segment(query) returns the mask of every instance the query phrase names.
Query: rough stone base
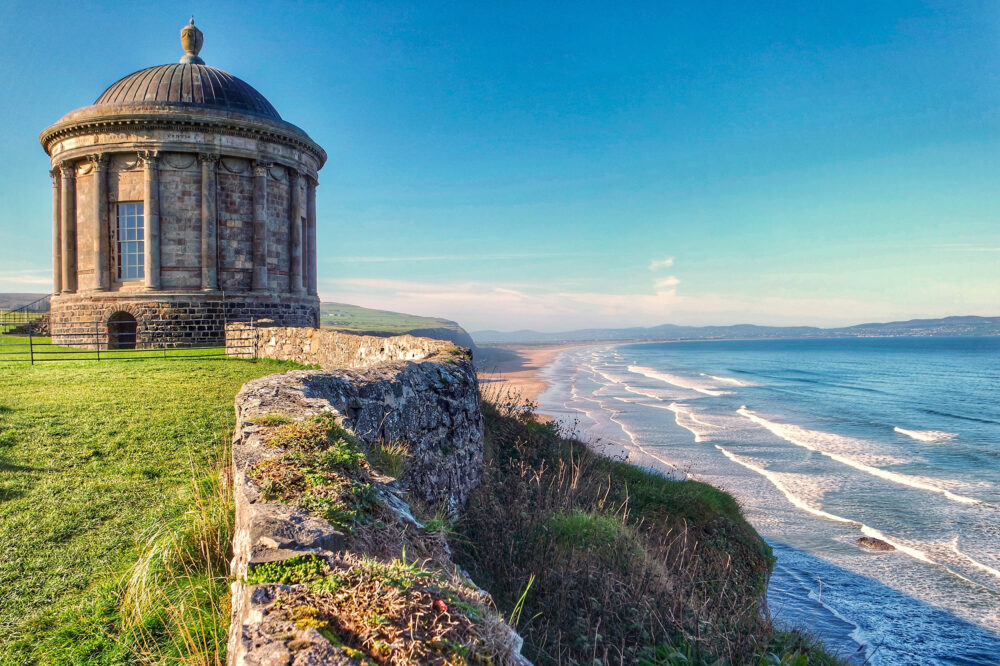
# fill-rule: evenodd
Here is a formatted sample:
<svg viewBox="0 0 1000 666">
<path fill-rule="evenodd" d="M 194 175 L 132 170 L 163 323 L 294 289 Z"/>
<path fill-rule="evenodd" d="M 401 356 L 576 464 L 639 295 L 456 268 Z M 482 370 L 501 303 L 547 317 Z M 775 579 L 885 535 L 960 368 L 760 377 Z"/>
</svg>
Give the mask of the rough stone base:
<svg viewBox="0 0 1000 666">
<path fill-rule="evenodd" d="M 128 294 L 94 292 L 53 296 L 51 300 L 50 327 L 53 344 L 93 349 L 99 347 L 104 349 L 115 346 L 114 336 L 109 337 L 108 322 L 114 313 L 125 312 L 137 320 L 136 348 L 180 347 L 195 344 L 224 344 L 226 325 L 231 322 L 248 322 L 265 319 L 284 326 L 317 326 L 319 319 L 319 299 L 315 296 L 295 296 L 284 294 L 257 294 L 225 295 L 220 292 L 152 293 L 132 293 Z"/>
</svg>

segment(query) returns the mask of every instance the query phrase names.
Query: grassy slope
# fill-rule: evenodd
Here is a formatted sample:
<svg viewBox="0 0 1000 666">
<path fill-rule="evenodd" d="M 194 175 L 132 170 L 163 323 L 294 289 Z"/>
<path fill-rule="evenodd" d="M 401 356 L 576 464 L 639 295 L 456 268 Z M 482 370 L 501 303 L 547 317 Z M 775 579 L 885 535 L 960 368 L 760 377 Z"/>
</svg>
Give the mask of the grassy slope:
<svg viewBox="0 0 1000 666">
<path fill-rule="evenodd" d="M 325 328 L 333 328 L 350 331 L 377 331 L 398 334 L 417 329 L 429 329 L 440 328 L 458 331 L 462 329 L 454 322 L 442 318 L 428 317 L 365 308 L 358 306 L 324 301 L 321 305 L 321 325 Z"/>
<path fill-rule="evenodd" d="M 19 364 L 0 365 L 0 591 L 0 664 L 51 663 L 118 663 L 125 657 L 106 612 L 107 590 L 123 569 L 135 561 L 143 535 L 178 517 L 189 506 L 193 479 L 204 475 L 218 459 L 220 446 L 233 427 L 233 397 L 246 380 L 288 368 L 274 361 L 194 360 L 57 363 L 32 366 Z"/>
<path fill-rule="evenodd" d="M 452 541 L 457 562 L 468 569 L 476 582 L 490 591 L 502 612 L 522 618 L 517 627 L 525 639 L 525 654 L 536 663 L 623 663 L 657 666 L 716 664 L 778 664 L 840 666 L 844 663 L 800 632 L 774 632 L 757 607 L 773 562 L 770 549 L 746 521 L 733 497 L 713 486 L 693 481 L 672 481 L 623 462 L 598 456 L 578 441 L 564 438 L 553 424 L 539 424 L 515 397 L 486 396 L 486 446 L 483 484 L 471 494 Z"/>
</svg>

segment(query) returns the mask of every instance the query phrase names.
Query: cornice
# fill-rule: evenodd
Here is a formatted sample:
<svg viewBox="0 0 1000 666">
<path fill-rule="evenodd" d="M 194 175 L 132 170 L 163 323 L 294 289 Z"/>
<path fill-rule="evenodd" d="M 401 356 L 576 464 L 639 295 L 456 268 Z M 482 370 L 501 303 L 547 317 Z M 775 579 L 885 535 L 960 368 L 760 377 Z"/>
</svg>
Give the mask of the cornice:
<svg viewBox="0 0 1000 666">
<path fill-rule="evenodd" d="M 152 115 L 146 116 L 93 117 L 59 122 L 43 131 L 39 138 L 47 154 L 51 155 L 51 148 L 54 143 L 69 138 L 94 134 L 145 129 L 184 131 L 198 128 L 210 133 L 245 138 L 263 139 L 303 150 L 314 155 L 321 169 L 327 158 L 326 152 L 303 133 L 300 137 L 293 132 L 276 127 L 272 128 L 256 123 L 245 123 L 235 119 L 193 118 L 189 120 L 169 116 L 159 117 Z"/>
</svg>

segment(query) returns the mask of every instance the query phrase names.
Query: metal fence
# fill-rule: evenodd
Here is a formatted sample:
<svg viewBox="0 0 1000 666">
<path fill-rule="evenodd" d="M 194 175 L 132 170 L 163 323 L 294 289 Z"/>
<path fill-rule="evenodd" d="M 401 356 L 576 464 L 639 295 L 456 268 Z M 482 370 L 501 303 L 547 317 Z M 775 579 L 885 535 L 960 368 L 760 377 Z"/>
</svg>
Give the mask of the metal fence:
<svg viewBox="0 0 1000 666">
<path fill-rule="evenodd" d="M 33 364 L 41 362 L 213 358 L 256 358 L 256 336 L 247 333 L 231 336 L 227 345 L 226 332 L 215 319 L 193 320 L 185 317 L 174 331 L 168 326 L 158 329 L 149 329 L 133 321 L 74 321 L 70 330 L 59 331 L 53 336 L 49 335 L 47 317 L 12 312 L 0 313 L 0 363 L 20 362 Z M 254 322 L 250 321 L 250 330 L 254 329 Z"/>
<path fill-rule="evenodd" d="M 44 319 L 50 308 L 50 295 L 48 294 L 33 301 L 15 308 L 0 310 L 0 335 L 13 334 L 20 332 L 27 333 L 27 324 Z"/>
</svg>

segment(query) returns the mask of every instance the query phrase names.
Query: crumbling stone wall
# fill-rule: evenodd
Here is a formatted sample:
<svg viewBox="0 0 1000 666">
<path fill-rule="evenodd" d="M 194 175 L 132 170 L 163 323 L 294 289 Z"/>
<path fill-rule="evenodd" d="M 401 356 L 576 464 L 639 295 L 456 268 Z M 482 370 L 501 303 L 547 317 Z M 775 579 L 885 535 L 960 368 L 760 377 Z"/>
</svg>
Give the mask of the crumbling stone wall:
<svg viewBox="0 0 1000 666">
<path fill-rule="evenodd" d="M 226 329 L 226 342 L 231 356 L 246 358 L 267 358 L 293 361 L 308 365 L 319 365 L 325 368 L 365 368 L 377 363 L 389 361 L 422 360 L 439 353 L 465 353 L 453 343 L 408 335 L 385 337 L 353 334 L 309 327 L 263 326 L 258 324 L 232 323 Z"/>
<path fill-rule="evenodd" d="M 332 414 L 367 447 L 380 442 L 403 442 L 411 453 L 400 480 L 380 484 L 379 500 L 403 522 L 422 528 L 404 501 L 408 496 L 456 510 L 480 482 L 484 425 L 476 377 L 469 352 L 438 341 L 407 336 L 380 338 L 309 329 L 273 328 L 256 329 L 233 324 L 227 330 L 227 343 L 243 345 L 249 335 L 259 344 L 258 356 L 323 364 L 324 370 L 299 370 L 260 378 L 247 383 L 236 397 L 237 424 L 233 448 L 233 476 L 236 505 L 236 529 L 234 540 L 232 621 L 229 642 L 229 664 L 238 665 L 269 663 L 357 663 L 329 645 L 315 630 L 297 630 L 276 620 L 274 601 L 288 586 L 245 584 L 247 572 L 256 564 L 286 560 L 307 553 L 330 558 L 349 545 L 349 538 L 322 519 L 291 505 L 267 503 L 249 473 L 255 464 L 281 453 L 267 442 L 263 417 L 278 415 L 286 419 L 303 420 L 319 414 Z M 490 630 L 508 637 L 510 649 L 502 663 L 527 664 L 519 654 L 521 639 L 495 616 Z M 296 642 L 295 650 L 290 652 L 289 641 Z"/>
</svg>

